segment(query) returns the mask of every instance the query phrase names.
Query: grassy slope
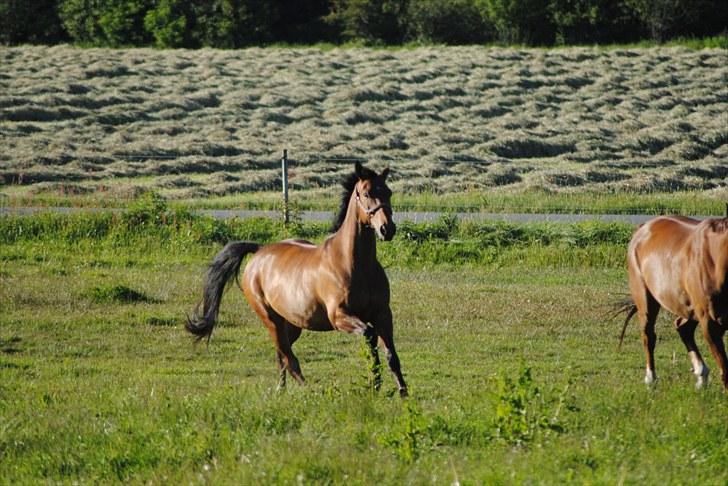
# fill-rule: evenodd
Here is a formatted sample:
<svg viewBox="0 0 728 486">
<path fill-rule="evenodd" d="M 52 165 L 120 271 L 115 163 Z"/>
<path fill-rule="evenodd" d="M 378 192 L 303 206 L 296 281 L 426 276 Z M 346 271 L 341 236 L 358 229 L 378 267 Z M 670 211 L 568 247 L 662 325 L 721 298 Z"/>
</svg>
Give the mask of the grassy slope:
<svg viewBox="0 0 728 486">
<path fill-rule="evenodd" d="M 413 397 L 404 403 L 394 396 L 394 382 L 387 373 L 383 392 L 373 397 L 368 390 L 366 368 L 359 339 L 336 333 L 305 333 L 296 348 L 309 384 L 276 394 L 273 349 L 266 333 L 237 291 L 229 293 L 223 304 L 220 325 L 209 347 L 193 347 L 179 325 L 197 300 L 204 265 L 219 246 L 197 243 L 178 232 L 147 230 L 141 234 L 81 238 L 91 225 L 69 222 L 60 230 L 49 223 L 45 235 L 6 241 L 0 248 L 0 477 L 11 484 L 40 481 L 229 482 L 387 484 L 444 482 L 479 483 L 721 483 L 728 480 L 724 465 L 728 433 L 722 413 L 726 396 L 715 383 L 697 394 L 681 342 L 665 317 L 660 320 L 657 360 L 660 383 L 651 391 L 642 385 L 642 356 L 634 324 L 622 351 L 615 350 L 619 324 L 604 317 L 609 304 L 625 287 L 619 245 L 600 241 L 601 231 L 583 231 L 589 244 L 580 246 L 572 231 L 549 227 L 552 234 L 572 233 L 572 238 L 532 239 L 547 229 L 512 225 L 500 229 L 490 246 L 505 256 L 488 264 L 474 264 L 466 252 L 462 265 L 403 259 L 389 260 L 398 349 Z M 445 253 L 442 224 L 410 228 L 420 240 L 399 240 L 379 246 L 383 257 L 420 246 Z M 530 366 L 538 396 L 529 395 L 529 384 L 504 389 L 502 380 L 523 378 L 522 366 Z M 527 424 L 506 406 L 524 398 Z M 473 239 L 474 228 L 459 228 L 456 239 Z M 124 296 L 116 286 L 132 288 L 144 298 Z M 306 236 L 320 235 L 320 228 L 300 227 Z M 551 429 L 534 426 L 539 421 L 559 426 Z M 269 230 L 251 229 L 259 238 Z M 561 259 L 543 257 L 557 252 Z"/>
</svg>

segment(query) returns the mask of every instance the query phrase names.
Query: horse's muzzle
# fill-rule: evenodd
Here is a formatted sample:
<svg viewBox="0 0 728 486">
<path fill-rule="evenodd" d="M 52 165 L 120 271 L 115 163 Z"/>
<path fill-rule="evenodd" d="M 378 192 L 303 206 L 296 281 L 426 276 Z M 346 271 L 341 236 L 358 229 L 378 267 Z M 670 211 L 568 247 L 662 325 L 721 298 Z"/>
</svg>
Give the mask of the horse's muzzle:
<svg viewBox="0 0 728 486">
<path fill-rule="evenodd" d="M 381 225 L 377 230 L 377 234 L 379 238 L 385 241 L 391 241 L 396 233 L 396 225 L 392 222 L 390 223 Z"/>
</svg>

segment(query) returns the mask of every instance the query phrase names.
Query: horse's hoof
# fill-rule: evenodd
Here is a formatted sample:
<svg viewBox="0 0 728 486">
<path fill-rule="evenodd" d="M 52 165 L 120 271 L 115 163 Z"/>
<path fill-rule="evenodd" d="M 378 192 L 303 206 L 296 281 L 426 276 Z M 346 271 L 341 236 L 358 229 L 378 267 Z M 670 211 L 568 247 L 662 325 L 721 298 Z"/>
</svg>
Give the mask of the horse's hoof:
<svg viewBox="0 0 728 486">
<path fill-rule="evenodd" d="M 407 398 L 408 396 L 408 390 L 405 388 L 403 388 L 399 390 L 400 397 L 403 398 Z"/>
</svg>

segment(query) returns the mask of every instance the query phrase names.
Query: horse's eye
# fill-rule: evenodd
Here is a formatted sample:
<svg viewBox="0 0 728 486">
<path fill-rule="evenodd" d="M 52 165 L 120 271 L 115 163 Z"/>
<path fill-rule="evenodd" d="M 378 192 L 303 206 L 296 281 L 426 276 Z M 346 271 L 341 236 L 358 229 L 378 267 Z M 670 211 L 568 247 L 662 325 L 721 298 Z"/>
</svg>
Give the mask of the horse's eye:
<svg viewBox="0 0 728 486">
<path fill-rule="evenodd" d="M 364 195 L 366 198 L 370 198 L 370 194 L 369 192 L 365 192 Z"/>
</svg>

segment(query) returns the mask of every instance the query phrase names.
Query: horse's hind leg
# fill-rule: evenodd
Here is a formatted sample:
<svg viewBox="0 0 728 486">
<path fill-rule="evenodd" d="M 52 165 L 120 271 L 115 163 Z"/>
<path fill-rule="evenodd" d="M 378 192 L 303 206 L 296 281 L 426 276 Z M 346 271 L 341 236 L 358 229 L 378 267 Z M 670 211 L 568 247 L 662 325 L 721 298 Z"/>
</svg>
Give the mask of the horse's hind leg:
<svg viewBox="0 0 728 486">
<path fill-rule="evenodd" d="M 274 311 L 269 310 L 269 321 L 272 325 L 264 321 L 268 329 L 276 348 L 279 371 L 279 388 L 285 387 L 286 381 L 285 376 L 286 370 L 290 373 L 292 377 L 301 384 L 305 384 L 305 380 L 302 374 L 299 362 L 292 350 L 292 344 L 297 340 L 302 330 L 292 325 Z"/>
<path fill-rule="evenodd" d="M 299 373 L 300 378 L 299 382 L 302 382 L 303 378 L 300 370 L 300 366 L 297 359 L 293 353 L 292 346 L 301 335 L 302 329 L 287 322 L 286 321 L 285 329 L 290 349 L 290 355 L 294 361 Z M 277 354 L 278 354 L 280 377 L 279 388 L 285 387 L 287 365 L 286 364 L 285 354 L 278 350 Z"/>
<path fill-rule="evenodd" d="M 655 331 L 655 325 L 660 306 L 654 298 L 648 293 L 646 297 L 646 308 L 643 310 L 638 307 L 638 315 L 640 323 L 641 338 L 646 357 L 646 366 L 645 383 L 649 385 L 655 382 L 657 378 L 655 371 L 654 356 L 654 351 L 657 337 Z"/>
<path fill-rule="evenodd" d="M 656 342 L 655 324 L 660 307 L 659 303 L 656 301 L 647 288 L 638 269 L 633 264 L 632 259 L 628 259 L 629 265 L 629 283 L 631 294 L 637 310 L 637 314 L 640 324 L 641 339 L 646 357 L 646 372 L 644 382 L 649 385 L 653 383 L 657 379 L 655 371 L 654 358 L 654 350 Z"/>
<path fill-rule="evenodd" d="M 709 369 L 705 363 L 696 345 L 694 334 L 698 321 L 681 318 L 677 318 L 675 324 L 678 332 L 682 340 L 686 347 L 692 366 L 693 372 L 697 379 L 696 384 L 696 388 L 701 388 L 707 381 L 709 373 Z"/>
<path fill-rule="evenodd" d="M 300 329 L 293 326 L 271 308 L 254 298 L 248 298 L 249 302 L 268 330 L 276 348 L 276 356 L 279 372 L 279 388 L 285 387 L 286 381 L 286 370 L 302 385 L 305 381 L 302 374 L 298 360 L 292 351 L 291 344 L 297 340 L 300 335 Z"/>
</svg>

